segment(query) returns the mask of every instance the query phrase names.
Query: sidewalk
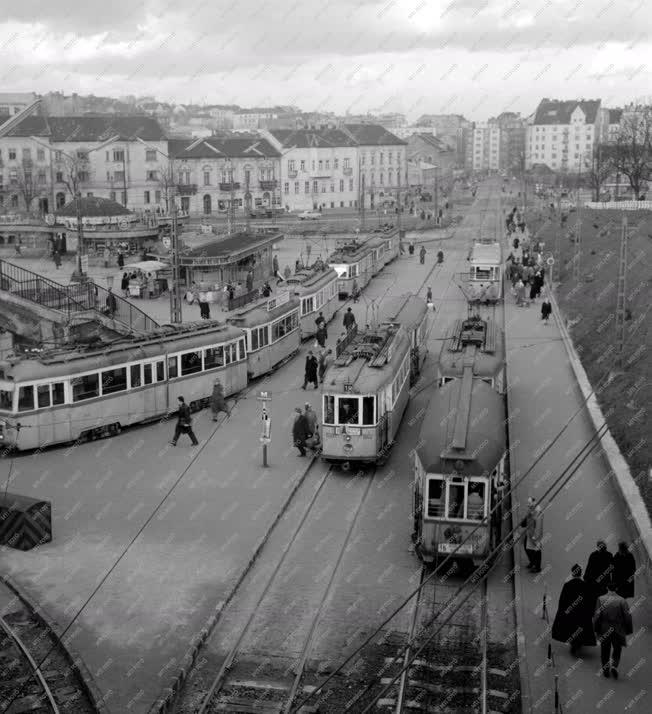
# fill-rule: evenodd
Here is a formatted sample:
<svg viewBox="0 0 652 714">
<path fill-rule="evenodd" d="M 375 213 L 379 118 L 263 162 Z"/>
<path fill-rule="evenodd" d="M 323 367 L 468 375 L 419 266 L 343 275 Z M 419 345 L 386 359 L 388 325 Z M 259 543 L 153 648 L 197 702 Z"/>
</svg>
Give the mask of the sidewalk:
<svg viewBox="0 0 652 714">
<path fill-rule="evenodd" d="M 525 570 L 526 558 L 520 542 L 515 555 L 517 567 L 516 594 L 519 618 L 519 635 L 524 657 L 521 661 L 524 712 L 554 712 L 554 676 L 559 675 L 559 694 L 563 712 L 644 713 L 652 709 L 649 687 L 652 675 L 648 652 L 652 651 L 652 615 L 643 578 L 637 578 L 635 599 L 630 600 L 635 632 L 623 654 L 618 682 L 601 677 L 599 647 L 582 649 L 580 658 L 571 657 L 567 644 L 552 642 L 553 667 L 547 659 L 550 628 L 556 612 L 560 590 L 575 562 L 583 568 L 598 538 L 604 538 L 613 553 L 619 540 L 632 538 L 628 528 L 628 517 L 610 481 L 610 469 L 601 451 L 597 449 L 588 458 L 544 514 L 543 572 L 535 576 Z M 583 402 L 556 321 L 545 327 L 540 320 L 540 302 L 525 308 L 517 308 L 508 290 L 506 301 L 509 400 L 512 480 L 516 480 L 527 471 Z M 540 498 L 594 433 L 588 414 L 583 409 L 516 490 L 515 504 L 519 520 L 524 516 L 528 496 Z"/>
</svg>

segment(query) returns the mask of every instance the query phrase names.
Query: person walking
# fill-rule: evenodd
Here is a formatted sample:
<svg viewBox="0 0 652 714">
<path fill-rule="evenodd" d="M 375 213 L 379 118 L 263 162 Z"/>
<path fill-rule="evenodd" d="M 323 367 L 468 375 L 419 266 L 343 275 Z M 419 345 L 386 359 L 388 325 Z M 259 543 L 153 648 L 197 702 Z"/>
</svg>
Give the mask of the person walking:
<svg viewBox="0 0 652 714">
<path fill-rule="evenodd" d="M 357 303 L 359 299 L 360 291 L 357 281 L 357 279 L 353 279 L 352 292 L 352 296 L 354 303 Z"/>
<path fill-rule="evenodd" d="M 318 375 L 320 384 L 323 384 L 325 374 L 328 364 L 328 357 L 332 354 L 332 350 L 330 349 L 321 352 L 318 363 Z"/>
<path fill-rule="evenodd" d="M 218 421 L 218 414 L 221 412 L 225 412 L 228 418 L 232 414 L 228 407 L 224 394 L 222 385 L 219 379 L 215 379 L 213 390 L 211 397 L 211 408 L 213 416 L 213 421 Z"/>
<path fill-rule="evenodd" d="M 312 408 L 310 404 L 306 401 L 304 414 L 306 418 L 308 426 L 308 431 L 310 436 L 314 435 L 316 431 L 318 421 L 316 412 Z"/>
<path fill-rule="evenodd" d="M 343 323 L 344 327 L 347 331 L 347 332 L 356 324 L 356 320 L 351 307 L 349 307 L 344 315 L 343 319 Z"/>
<path fill-rule="evenodd" d="M 277 255 L 273 255 L 273 266 L 272 264 L 273 271 L 273 275 L 278 278 L 279 276 L 279 264 Z"/>
<path fill-rule="evenodd" d="M 430 307 L 431 303 L 433 303 L 433 297 L 432 288 L 428 286 L 427 291 L 426 301 L 429 307 Z"/>
<path fill-rule="evenodd" d="M 571 568 L 571 578 L 564 583 L 560 594 L 557 612 L 553 623 L 551 635 L 554 640 L 570 644 L 570 653 L 575 656 L 582 646 L 596 646 L 597 644 L 593 627 L 593 610 L 587 585 L 582 578 L 582 568 L 576 564 Z"/>
<path fill-rule="evenodd" d="M 129 277 L 127 272 L 124 272 L 121 281 L 121 289 L 125 298 L 127 298 L 129 294 Z"/>
<path fill-rule="evenodd" d="M 618 543 L 618 549 L 613 558 L 613 571 L 612 576 L 617 594 L 624 598 L 634 598 L 635 584 L 636 563 L 634 557 L 630 551 L 626 542 L 622 541 Z"/>
<path fill-rule="evenodd" d="M 320 348 L 324 349 L 327 337 L 327 332 L 325 326 L 322 324 L 318 329 L 316 333 L 316 339 L 318 344 Z"/>
<path fill-rule="evenodd" d="M 305 364 L 303 389 L 305 390 L 309 383 L 313 383 L 316 390 L 319 386 L 318 375 L 318 362 L 312 351 L 310 350 L 306 358 Z"/>
<path fill-rule="evenodd" d="M 109 316 L 112 317 L 114 316 L 117 310 L 117 301 L 114 294 L 112 292 L 112 288 L 108 288 L 108 293 L 105 301 L 106 307 L 106 311 Z"/>
<path fill-rule="evenodd" d="M 192 419 L 188 405 L 186 404 L 183 396 L 179 396 L 178 399 L 179 405 L 178 418 L 173 438 L 170 442 L 171 446 L 176 446 L 179 437 L 182 433 L 188 435 L 193 445 L 195 446 L 199 443 L 192 428 Z"/>
<path fill-rule="evenodd" d="M 536 503 L 536 499 L 531 496 L 528 500 L 528 512 L 521 524 L 525 529 L 525 549 L 529 563 L 527 567 L 533 573 L 537 573 L 541 572 L 542 549 L 543 527 L 543 514 L 540 508 Z"/>
<path fill-rule="evenodd" d="M 58 250 L 55 250 L 53 256 L 54 263 L 57 270 L 60 268 L 61 264 L 61 256 Z"/>
<path fill-rule="evenodd" d="M 124 256 L 121 250 L 119 252 L 118 250 L 117 263 L 119 269 L 123 269 L 124 267 Z"/>
<path fill-rule="evenodd" d="M 607 593 L 598 598 L 597 605 L 594 616 L 594 626 L 601 648 L 601 661 L 603 676 L 607 678 L 612 677 L 618 680 L 618 669 L 621 658 L 622 648 L 627 646 L 627 636 L 633 634 L 633 623 L 627 600 L 616 593 L 614 581 L 609 580 L 607 584 Z"/>
<path fill-rule="evenodd" d="M 552 311 L 552 307 L 550 301 L 546 299 L 542 302 L 541 309 L 541 314 L 542 320 L 547 326 L 550 315 Z"/>
<path fill-rule="evenodd" d="M 424 246 L 422 246 L 419 253 L 420 257 L 420 264 L 422 264 L 422 266 L 425 262 L 426 250 Z"/>
<path fill-rule="evenodd" d="M 409 243 L 409 248 L 408 246 L 409 253 L 411 256 L 414 255 L 415 248 L 415 244 L 414 239 L 411 239 Z"/>
<path fill-rule="evenodd" d="M 594 610 L 597 599 L 601 596 L 607 594 L 607 583 L 612 578 L 613 566 L 613 556 L 607 548 L 605 541 L 599 539 L 596 544 L 596 550 L 590 553 L 584 573 L 584 579 L 589 589 L 592 596 L 591 606 Z"/>
<path fill-rule="evenodd" d="M 109 267 L 110 255 L 110 251 L 108 247 L 109 246 L 105 247 L 103 253 L 104 267 L 107 268 Z"/>
<path fill-rule="evenodd" d="M 516 301 L 517 306 L 526 306 L 525 297 L 525 285 L 523 281 L 520 277 L 516 285 L 516 297 L 517 303 Z"/>
<path fill-rule="evenodd" d="M 299 451 L 299 455 L 303 457 L 306 455 L 306 441 L 309 437 L 308 428 L 308 423 L 305 415 L 299 407 L 295 408 L 296 415 L 292 430 L 293 444 Z"/>
<path fill-rule="evenodd" d="M 322 326 L 325 327 L 326 323 L 326 321 L 323 315 L 323 312 L 320 311 L 318 316 L 315 320 L 315 322 L 317 330 L 319 330 Z"/>
</svg>

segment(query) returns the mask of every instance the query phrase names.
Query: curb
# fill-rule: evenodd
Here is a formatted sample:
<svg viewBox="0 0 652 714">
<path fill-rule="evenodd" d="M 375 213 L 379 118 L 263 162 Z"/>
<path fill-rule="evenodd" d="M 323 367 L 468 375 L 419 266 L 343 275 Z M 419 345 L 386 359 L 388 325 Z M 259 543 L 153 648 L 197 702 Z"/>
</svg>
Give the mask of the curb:
<svg viewBox="0 0 652 714">
<path fill-rule="evenodd" d="M 104 696 L 95 681 L 93 676 L 86 666 L 80 655 L 70 646 L 64 643 L 61 637 L 59 626 L 46 615 L 43 610 L 35 605 L 30 596 L 23 594 L 9 576 L 2 574 L 0 578 L 0 583 L 6 587 L 27 606 L 41 624 L 50 630 L 55 637 L 60 648 L 71 669 L 75 671 L 80 682 L 95 710 L 99 714 L 110 714 L 110 710 L 104 700 Z"/>
<path fill-rule="evenodd" d="M 204 626 L 194 637 L 194 641 L 189 651 L 184 655 L 182 664 L 171 684 L 162 689 L 166 694 L 160 696 L 150 708 L 147 714 L 166 714 L 171 711 L 182 688 L 196 661 L 200 651 L 207 641 L 218 622 L 225 608 L 229 605 L 243 581 L 253 566 L 275 527 L 287 510 L 297 491 L 305 480 L 313 465 L 318 460 L 318 455 L 314 454 L 304 470 L 303 474 L 298 477 L 292 487 L 288 496 L 280 509 L 254 549 L 252 554 L 225 599 L 219 602 L 214 612 L 209 617 Z"/>
<path fill-rule="evenodd" d="M 609 429 L 601 441 L 601 449 L 610 467 L 609 480 L 614 484 L 627 513 L 626 525 L 631 537 L 639 546 L 636 551 L 640 559 L 645 559 L 645 568 L 642 574 L 647 582 L 648 588 L 652 579 L 652 523 L 631 471 Z M 565 323 L 555 295 L 549 291 L 553 311 L 578 385 L 586 402 L 586 409 L 596 433 L 606 422 L 595 393 L 591 395 L 592 387 L 575 348 Z"/>
</svg>

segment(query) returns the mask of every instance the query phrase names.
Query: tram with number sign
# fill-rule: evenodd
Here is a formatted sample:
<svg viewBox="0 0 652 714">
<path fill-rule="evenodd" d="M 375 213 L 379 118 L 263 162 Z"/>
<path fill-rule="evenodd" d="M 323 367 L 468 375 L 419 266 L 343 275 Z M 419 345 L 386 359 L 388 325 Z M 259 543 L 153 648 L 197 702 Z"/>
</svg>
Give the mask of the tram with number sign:
<svg viewBox="0 0 652 714">
<path fill-rule="evenodd" d="M 503 265 L 502 248 L 499 242 L 474 242 L 469 258 L 470 264 L 469 278 L 467 284 L 468 289 L 467 298 L 470 302 L 489 303 L 496 303 L 503 298 Z"/>
<path fill-rule="evenodd" d="M 493 508 L 502 502 L 507 454 L 506 412 L 504 398 L 482 380 L 475 379 L 470 365 L 465 367 L 462 378 L 453 380 L 436 391 L 424 415 L 417 447 L 413 456 L 414 490 L 413 505 L 413 539 L 418 556 L 425 562 L 434 562 L 449 555 L 479 564 L 487 557 L 500 538 L 501 508 Z"/>
<path fill-rule="evenodd" d="M 310 268 L 302 269 L 286 279 L 286 283 L 290 291 L 300 302 L 300 325 L 302 338 L 309 337 L 315 334 L 317 330 L 316 318 L 322 313 L 326 323 L 330 322 L 338 308 L 338 275 L 335 270 L 322 264 L 315 264 Z"/>
<path fill-rule="evenodd" d="M 410 365 L 410 385 L 414 384 L 420 376 L 421 368 L 428 352 L 427 344 L 428 334 L 428 311 L 426 303 L 420 298 L 412 294 L 397 296 L 392 296 L 384 299 L 378 311 L 377 323 L 381 325 L 402 325 L 407 332 L 410 343 L 411 356 Z"/>
<path fill-rule="evenodd" d="M 340 243 L 336 249 L 328 258 L 328 264 L 338 274 L 338 294 L 340 301 L 353 296 L 354 284 L 361 290 L 369 283 L 373 275 L 372 248 L 366 243 L 354 239 Z"/>
</svg>

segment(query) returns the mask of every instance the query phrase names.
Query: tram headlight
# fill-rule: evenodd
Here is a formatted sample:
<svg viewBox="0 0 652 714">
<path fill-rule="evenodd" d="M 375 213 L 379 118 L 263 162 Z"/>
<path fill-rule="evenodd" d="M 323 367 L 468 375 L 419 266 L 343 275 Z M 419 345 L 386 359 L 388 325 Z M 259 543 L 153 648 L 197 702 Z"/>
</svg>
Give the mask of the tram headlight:
<svg viewBox="0 0 652 714">
<path fill-rule="evenodd" d="M 346 443 L 343 448 L 345 452 L 349 452 L 353 451 L 353 445 L 349 443 Z"/>
<path fill-rule="evenodd" d="M 346 436 L 345 434 L 344 439 L 346 442 L 350 442 L 351 440 L 351 436 L 347 435 Z"/>
</svg>

